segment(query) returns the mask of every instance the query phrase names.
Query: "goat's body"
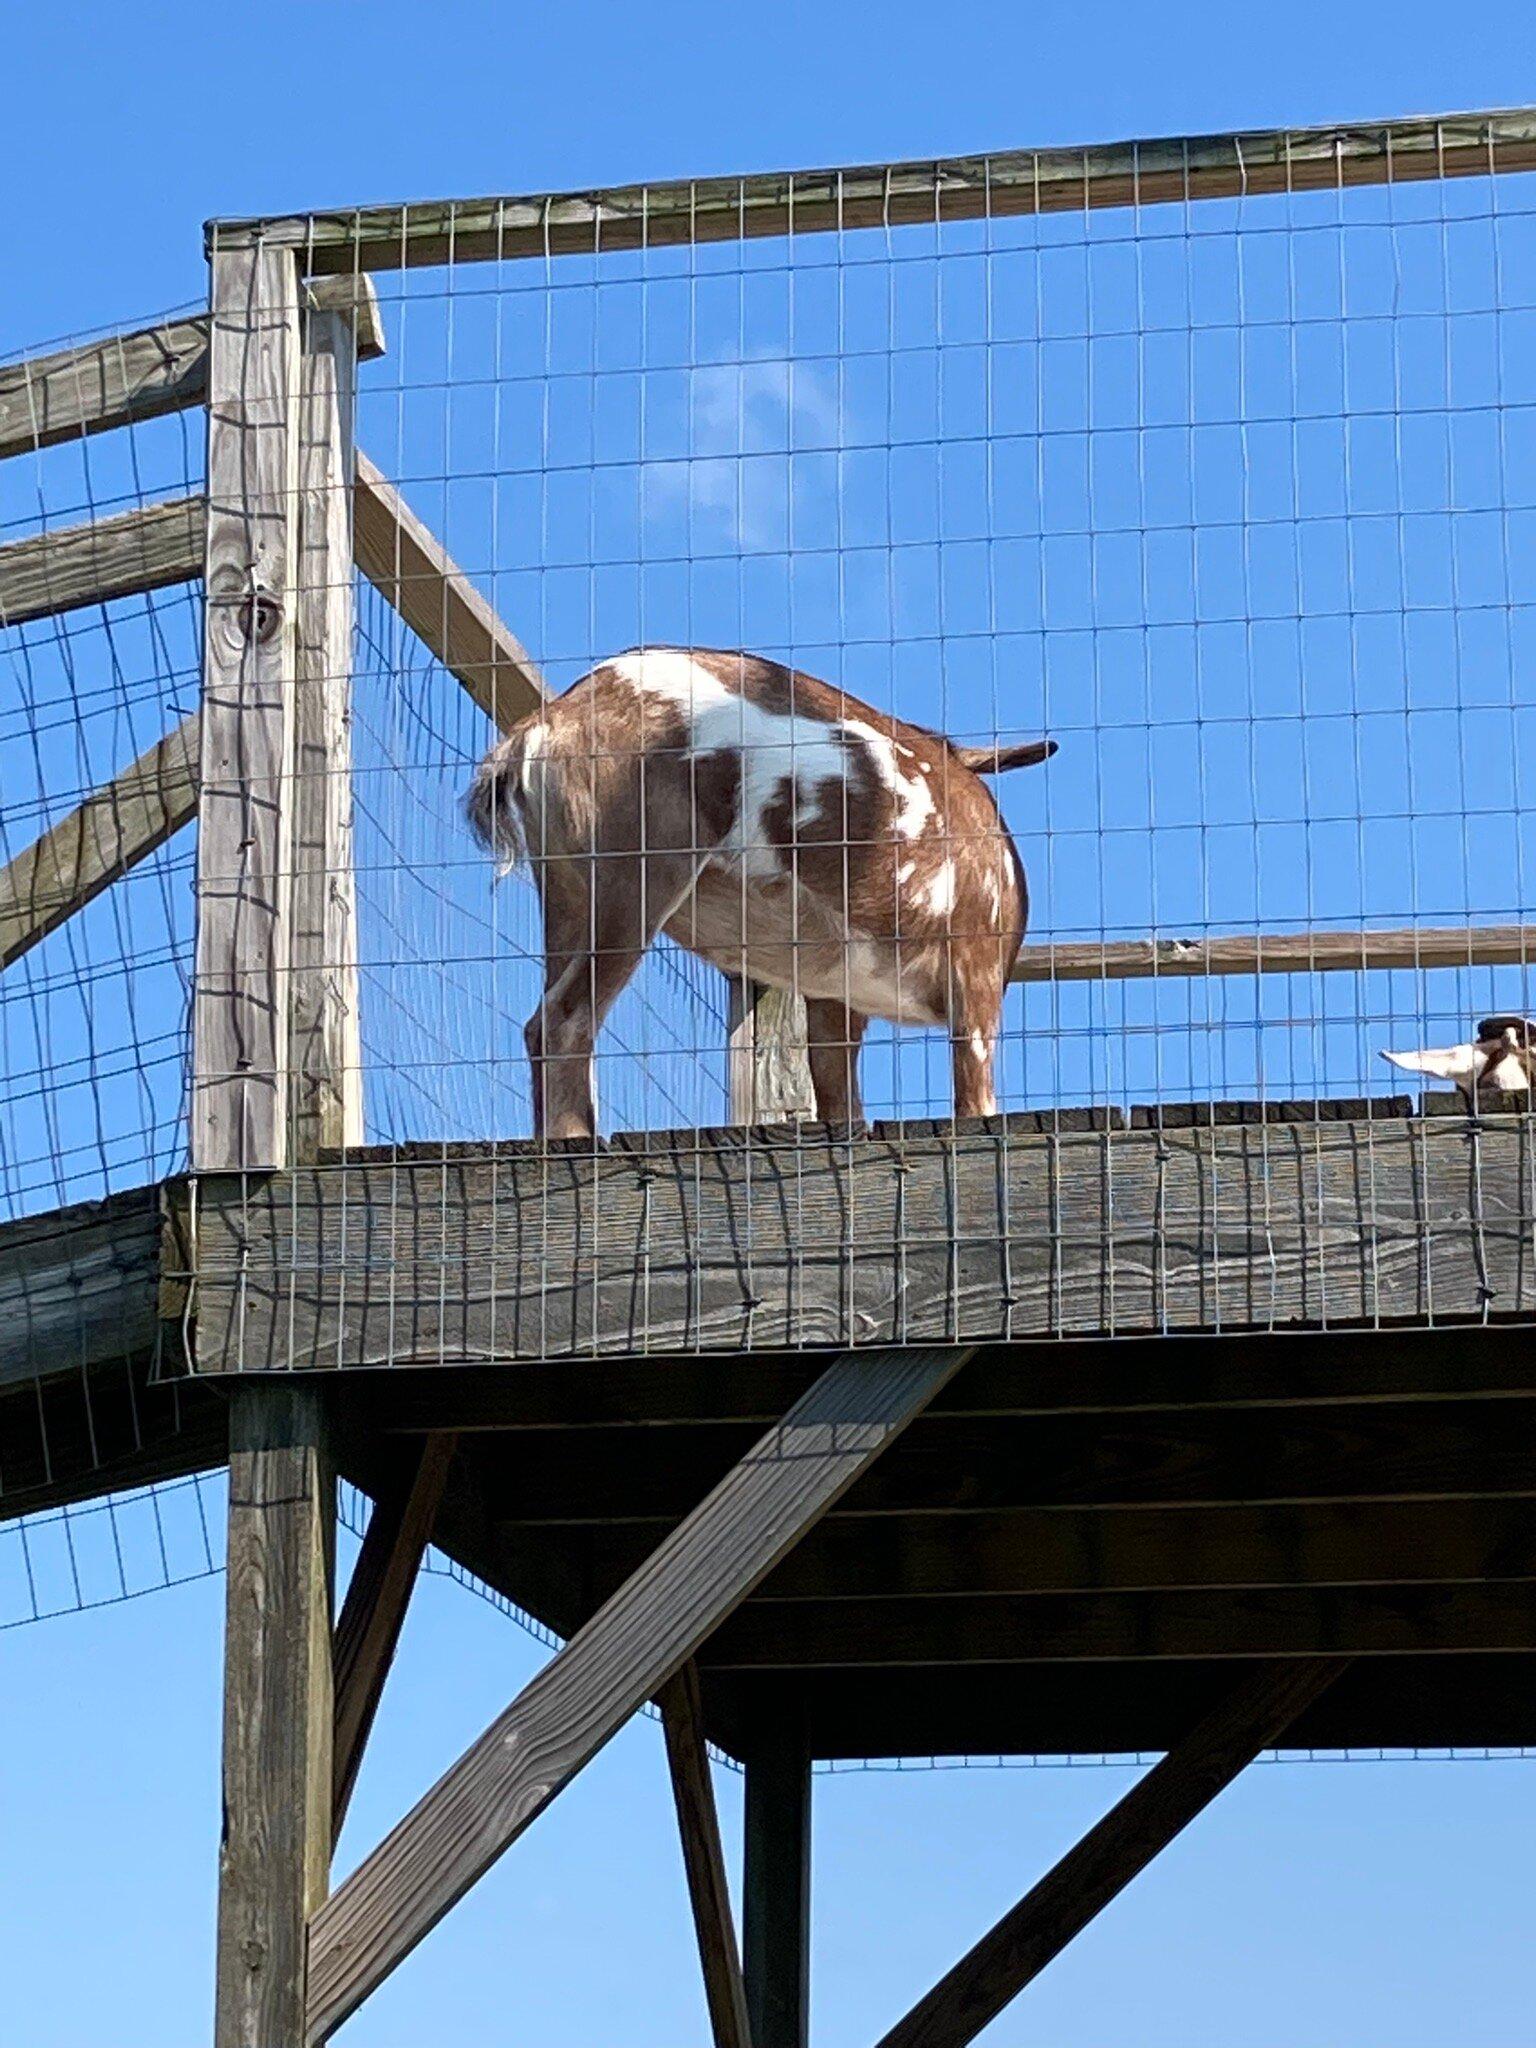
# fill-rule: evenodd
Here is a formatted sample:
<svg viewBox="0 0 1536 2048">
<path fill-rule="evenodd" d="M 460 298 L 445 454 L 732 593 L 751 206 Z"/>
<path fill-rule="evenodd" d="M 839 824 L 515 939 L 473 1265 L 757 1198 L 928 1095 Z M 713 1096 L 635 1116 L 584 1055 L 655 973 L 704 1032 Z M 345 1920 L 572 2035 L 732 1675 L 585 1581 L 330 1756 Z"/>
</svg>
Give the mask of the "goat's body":
<svg viewBox="0 0 1536 2048">
<path fill-rule="evenodd" d="M 535 1123 L 554 1136 L 591 1132 L 590 1043 L 608 1008 L 658 930 L 727 972 L 796 991 L 806 998 L 819 1111 L 828 1117 L 857 1114 L 854 1062 L 866 1019 L 948 1027 L 954 1040 L 958 1113 L 992 1109 L 991 1059 L 1003 991 L 1024 934 L 1027 904 L 1022 868 L 992 796 L 969 761 L 991 768 L 1046 756 L 1047 747 L 971 755 L 937 735 L 881 714 L 816 679 L 746 653 L 649 648 L 609 660 L 516 728 L 486 757 L 470 799 L 471 821 L 507 861 L 527 858 L 544 903 L 547 991 L 527 1036 L 537 1074 Z"/>
</svg>

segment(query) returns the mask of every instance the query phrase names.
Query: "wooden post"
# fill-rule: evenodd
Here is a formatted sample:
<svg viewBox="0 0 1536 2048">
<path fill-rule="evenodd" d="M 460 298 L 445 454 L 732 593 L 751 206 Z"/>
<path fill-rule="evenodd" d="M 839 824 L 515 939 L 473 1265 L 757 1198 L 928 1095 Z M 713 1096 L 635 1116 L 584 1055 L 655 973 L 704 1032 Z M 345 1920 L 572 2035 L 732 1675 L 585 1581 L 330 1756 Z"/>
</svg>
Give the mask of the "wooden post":
<svg viewBox="0 0 1536 2048">
<path fill-rule="evenodd" d="M 776 1123 L 817 1115 L 806 1049 L 807 1032 L 804 1000 L 788 991 L 767 987 L 735 975 L 728 977 L 728 1065 L 729 1121 L 734 1124 Z"/>
<path fill-rule="evenodd" d="M 714 2048 L 752 2048 L 746 1998 L 703 1729 L 697 1666 L 689 1659 L 658 1695 L 707 2002 Z"/>
<path fill-rule="evenodd" d="M 1200 1812 L 1264 1749 L 1271 1746 L 1345 1668 L 1345 1659 L 1306 1659 L 1263 1665 L 1226 1698 L 1118 1802 L 883 2038 L 877 2048 L 963 2048 Z"/>
<path fill-rule="evenodd" d="M 797 1742 L 785 1738 L 746 1757 L 745 1809 L 744 1966 L 749 2023 L 754 2048 L 807 2048 L 809 2029 L 811 1762 Z"/>
<path fill-rule="evenodd" d="M 291 776 L 298 645 L 297 572 L 300 366 L 299 279 L 292 250 L 245 247 L 213 253 L 209 351 L 208 497 L 191 1156 L 196 1169 L 276 1168 L 286 1163 L 289 1047 L 286 993 L 290 932 L 292 823 Z"/>
<path fill-rule="evenodd" d="M 289 1159 L 311 1162 L 321 1149 L 360 1144 L 363 1136 L 350 743 L 350 692 L 354 614 L 353 596 L 352 491 L 356 461 L 354 425 L 357 344 L 355 320 L 338 311 L 309 309 L 304 315 L 300 400 L 294 721 L 293 828 L 289 1029 Z"/>
<path fill-rule="evenodd" d="M 306 1923 L 328 1890 L 331 1798 L 331 1601 L 335 1501 L 321 1395 L 286 1383 L 238 1388 L 231 1401 L 223 1781 L 223 1832 L 220 1855 L 215 2048 L 300 2048 L 304 2035 Z"/>
</svg>

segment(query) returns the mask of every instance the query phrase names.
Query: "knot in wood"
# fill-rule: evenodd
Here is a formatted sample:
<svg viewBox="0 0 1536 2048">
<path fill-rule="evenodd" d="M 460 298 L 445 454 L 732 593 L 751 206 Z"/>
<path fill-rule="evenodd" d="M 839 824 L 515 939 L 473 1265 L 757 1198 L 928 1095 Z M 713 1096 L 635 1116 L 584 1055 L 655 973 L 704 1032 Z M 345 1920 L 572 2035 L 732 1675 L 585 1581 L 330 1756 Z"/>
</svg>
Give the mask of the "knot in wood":
<svg viewBox="0 0 1536 2048">
<path fill-rule="evenodd" d="M 241 632 L 249 644 L 263 644 L 270 640 L 278 628 L 282 615 L 282 603 L 272 592 L 258 586 L 239 599 L 235 610 Z"/>
</svg>

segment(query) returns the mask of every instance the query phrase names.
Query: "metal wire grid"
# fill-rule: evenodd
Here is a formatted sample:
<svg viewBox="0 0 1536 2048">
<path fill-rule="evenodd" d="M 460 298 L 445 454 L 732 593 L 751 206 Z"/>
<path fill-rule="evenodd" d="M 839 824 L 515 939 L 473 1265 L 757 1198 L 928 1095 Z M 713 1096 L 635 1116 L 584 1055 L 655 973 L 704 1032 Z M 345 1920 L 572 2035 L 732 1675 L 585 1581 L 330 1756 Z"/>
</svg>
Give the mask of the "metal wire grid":
<svg viewBox="0 0 1536 2048">
<path fill-rule="evenodd" d="M 1050 768 L 999 785 L 1036 898 L 1031 939 L 1056 942 L 1519 921 L 1532 830 L 1521 768 L 1532 739 L 1531 455 L 1536 445 L 1536 237 L 1529 175 L 1501 178 L 842 233 L 781 241 L 444 266 L 380 276 L 390 355 L 365 374 L 360 437 L 562 688 L 606 655 L 637 644 L 748 646 L 827 677 L 883 709 L 978 742 L 1049 730 L 1063 745 Z M 1525 1007 L 1524 967 L 1035 985 L 1009 993 L 999 1054 L 1003 1107 L 1389 1092 L 1383 1046 L 1464 1032 L 1484 1011 Z M 459 825 L 446 776 L 424 806 L 406 778 L 365 798 L 380 839 L 412 847 L 416 889 L 440 891 L 438 957 L 490 965 L 476 1094 L 499 1105 L 494 1135 L 527 1130 L 520 1025 L 533 1003 L 539 964 L 533 905 L 506 885 L 478 912 L 459 891 L 490 886 Z M 863 1058 L 870 1114 L 924 1117 L 949 1107 L 943 1036 L 875 1027 Z M 643 1024 L 598 1041 L 605 1128 L 689 1123 Z M 701 998 L 665 1042 L 683 1064 L 719 1062 L 721 1002 Z M 421 715 L 466 762 L 486 730 L 438 701 Z M 443 1122 L 400 1101 L 378 1136 L 432 1138 Z M 417 972 L 430 948 L 367 971 L 373 1003 Z"/>
</svg>

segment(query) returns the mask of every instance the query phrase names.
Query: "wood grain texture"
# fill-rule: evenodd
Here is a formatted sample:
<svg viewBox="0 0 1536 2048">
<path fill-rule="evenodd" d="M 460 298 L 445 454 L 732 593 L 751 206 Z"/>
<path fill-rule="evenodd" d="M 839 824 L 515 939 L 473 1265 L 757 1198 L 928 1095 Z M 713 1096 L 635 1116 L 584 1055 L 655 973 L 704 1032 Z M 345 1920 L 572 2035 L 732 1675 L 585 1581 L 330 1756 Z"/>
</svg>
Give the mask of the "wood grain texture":
<svg viewBox="0 0 1536 2048">
<path fill-rule="evenodd" d="M 568 1643 L 311 1920 L 309 2039 L 320 2042 L 365 1998 L 644 1701 L 652 1696 L 814 1522 L 882 1452 L 963 1361 L 959 1350 L 912 1349 L 837 1359 L 796 1407 L 737 1464 L 615 1597 Z"/>
<path fill-rule="evenodd" d="M 147 593 L 195 578 L 203 569 L 205 513 L 202 498 L 188 497 L 132 509 L 97 521 L 31 535 L 0 547 L 0 628 L 18 626 L 32 620 L 60 615 L 84 606 Z"/>
<path fill-rule="evenodd" d="M 376 1499 L 349 1584 L 334 1640 L 335 1712 L 332 1837 L 339 1837 L 418 1573 L 429 1542 L 454 1455 L 455 1439 L 450 1431 L 426 1435 L 416 1456 L 402 1465 L 391 1487 Z"/>
<path fill-rule="evenodd" d="M 0 367 L 0 458 L 160 416 L 205 402 L 208 386 L 208 320 L 202 315 L 176 320 Z M 308 289 L 309 303 L 323 311 L 342 312 L 355 323 L 359 360 L 369 360 L 385 353 L 376 290 L 369 278 L 349 272 L 313 280 Z"/>
<path fill-rule="evenodd" d="M 231 1407 L 223 1768 L 223 1832 L 220 1855 L 215 2048 L 297 2048 L 303 2039 L 306 1922 L 327 1889 L 331 1843 L 331 1582 L 334 1533 L 334 1493 L 321 1395 L 289 1386 L 241 1388 Z"/>
<path fill-rule="evenodd" d="M 1378 123 L 1030 150 L 894 165 L 669 182 L 583 193 L 386 206 L 212 223 L 209 246 L 226 249 L 256 238 L 301 249 L 311 270 L 389 269 L 420 265 L 661 247 L 870 227 L 875 228 L 1198 201 L 1493 174 L 1536 167 L 1536 111 L 1520 109 Z"/>
<path fill-rule="evenodd" d="M 203 1370 L 279 1368 L 307 1361 L 432 1365 L 497 1359 L 1180 1332 L 1443 1321 L 1530 1314 L 1536 1307 L 1532 1198 L 1536 1161 L 1529 1115 L 1383 1118 L 1053 1135 L 990 1126 L 946 1134 L 839 1139 L 819 1128 L 678 1134 L 631 1149 L 478 1152 L 349 1162 L 207 1191 L 202 1220 L 199 1359 Z"/>
<path fill-rule="evenodd" d="M 206 390 L 207 323 L 200 317 L 173 321 L 0 367 L 0 457 L 14 455 L 134 421 L 154 418 L 201 402 Z"/>
<path fill-rule="evenodd" d="M 221 257 L 213 267 L 209 387 L 208 515 L 190 1156 L 197 1170 L 276 1167 L 285 1162 L 289 1087 L 288 998 L 293 822 L 292 776 L 298 633 L 297 577 L 300 350 L 298 280 L 291 252 L 260 249 Z"/>
<path fill-rule="evenodd" d="M 358 566 L 424 644 L 499 728 L 507 728 L 542 701 L 547 693 L 538 667 L 462 569 L 369 459 L 359 451 L 354 512 L 354 538 Z"/>
<path fill-rule="evenodd" d="M 6 968 L 168 840 L 196 815 L 200 734 L 198 714 L 192 713 L 110 782 L 90 796 L 0 870 L 0 969 Z"/>
<path fill-rule="evenodd" d="M 691 1659 L 680 1667 L 658 1695 L 689 1894 L 710 2020 L 713 2048 L 752 2048 L 743 1978 L 704 1733 L 697 1668 Z"/>
<path fill-rule="evenodd" d="M 1479 926 L 1415 927 L 1369 932 L 1250 933 L 1213 938 L 1183 938 L 1025 945 L 1010 978 L 1018 983 L 1224 976 L 1266 973 L 1356 972 L 1398 969 L 1413 971 L 1481 965 L 1527 965 L 1536 960 L 1536 925 Z"/>
<path fill-rule="evenodd" d="M 810 2001 L 812 1777 L 810 1756 L 790 1724 L 773 1738 L 760 1741 L 745 1758 L 744 1815 L 744 1961 L 748 2012 L 754 2048 L 808 2048 Z"/>
<path fill-rule="evenodd" d="M 1221 1704 L 1097 1823 L 879 2043 L 877 2048 L 963 2048 L 1264 1749 L 1271 1746 L 1340 1674 L 1342 1664 L 1321 1658 L 1260 1669 Z"/>
<path fill-rule="evenodd" d="M 152 1345 L 157 1331 L 161 1220 L 158 1189 L 148 1188 L 85 1202 L 0 1226 L 0 1385 L 56 1374 L 78 1374 L 98 1362 L 128 1358 Z M 14 1465 L 6 1478 L 15 1484 Z"/>
<path fill-rule="evenodd" d="M 1536 1583 L 1494 1585 L 1223 1589 L 1016 1595 L 1000 1593 L 852 1602 L 843 1599 L 746 1605 L 727 1622 L 701 1654 L 708 1670 L 792 1670 L 831 1667 L 979 1666 L 1172 1659 L 1224 1660 L 1281 1657 L 1529 1652 L 1536 1647 Z"/>
<path fill-rule="evenodd" d="M 772 1124 L 816 1115 L 816 1102 L 806 1052 L 806 1021 L 804 1000 L 787 990 L 775 989 L 729 975 L 727 1052 L 730 1119 L 736 1125 Z"/>
<path fill-rule="evenodd" d="M 304 317 L 299 420 L 292 878 L 288 1019 L 289 1045 L 288 1157 L 313 1161 L 322 1149 L 360 1144 L 363 1134 L 363 1111 L 351 748 L 351 686 L 354 630 L 352 516 L 357 348 L 352 325 L 341 313 L 311 309 Z"/>
</svg>

